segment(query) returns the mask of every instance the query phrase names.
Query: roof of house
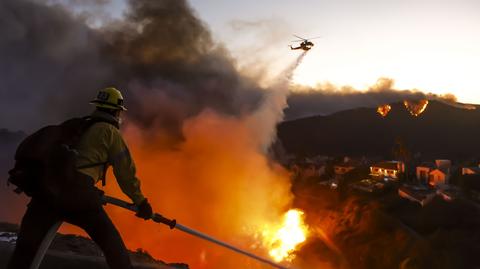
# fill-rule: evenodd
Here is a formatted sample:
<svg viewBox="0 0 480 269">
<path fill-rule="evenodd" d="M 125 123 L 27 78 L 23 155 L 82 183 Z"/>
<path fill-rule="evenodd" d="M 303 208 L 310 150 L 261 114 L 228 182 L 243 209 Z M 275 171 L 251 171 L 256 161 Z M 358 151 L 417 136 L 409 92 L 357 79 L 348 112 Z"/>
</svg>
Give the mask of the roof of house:
<svg viewBox="0 0 480 269">
<path fill-rule="evenodd" d="M 463 168 L 469 169 L 477 173 L 480 173 L 480 167 L 465 167 Z"/>
<path fill-rule="evenodd" d="M 446 175 L 449 173 L 448 168 L 438 168 L 433 170 L 429 173 L 433 173 L 437 171 L 438 171 Z"/>
</svg>

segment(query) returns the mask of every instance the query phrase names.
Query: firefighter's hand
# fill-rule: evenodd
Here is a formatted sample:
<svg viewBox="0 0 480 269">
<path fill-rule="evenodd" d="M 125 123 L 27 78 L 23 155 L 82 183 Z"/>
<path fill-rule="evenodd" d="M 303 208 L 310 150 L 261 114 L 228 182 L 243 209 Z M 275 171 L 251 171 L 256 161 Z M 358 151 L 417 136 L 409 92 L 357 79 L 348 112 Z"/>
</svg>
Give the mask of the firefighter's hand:
<svg viewBox="0 0 480 269">
<path fill-rule="evenodd" d="M 147 199 L 144 199 L 138 206 L 138 210 L 136 214 L 137 217 L 142 218 L 145 220 L 147 220 L 151 218 L 153 214 L 153 212 L 152 208 Z"/>
</svg>

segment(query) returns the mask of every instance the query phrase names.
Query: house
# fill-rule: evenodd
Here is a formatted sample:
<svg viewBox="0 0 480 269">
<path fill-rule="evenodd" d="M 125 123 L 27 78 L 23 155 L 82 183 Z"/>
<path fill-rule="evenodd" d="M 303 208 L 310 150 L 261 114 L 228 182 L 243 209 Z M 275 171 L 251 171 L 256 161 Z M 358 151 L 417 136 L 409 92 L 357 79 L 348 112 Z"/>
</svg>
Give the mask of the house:
<svg viewBox="0 0 480 269">
<path fill-rule="evenodd" d="M 317 177 L 321 176 L 326 173 L 325 172 L 325 164 L 321 163 L 314 163 L 308 160 L 292 164 L 290 167 L 290 171 L 292 172 L 292 176 L 297 180 L 304 180 L 313 177 Z"/>
<path fill-rule="evenodd" d="M 411 201 L 419 203 L 422 207 L 431 202 L 436 195 L 436 192 L 424 186 L 420 185 L 403 185 L 398 189 L 398 193 L 400 197 L 407 199 Z"/>
<path fill-rule="evenodd" d="M 437 168 L 442 169 L 448 170 L 447 172 L 450 173 L 449 169 L 450 170 L 452 165 L 450 160 L 435 160 L 435 164 Z"/>
<path fill-rule="evenodd" d="M 356 168 L 359 164 L 356 162 L 347 157 L 345 157 L 342 163 L 338 163 L 334 165 L 334 172 L 336 177 L 342 177 L 342 176 Z"/>
<path fill-rule="evenodd" d="M 435 160 L 435 164 L 437 168 L 431 171 L 429 175 L 428 185 L 436 187 L 443 184 L 448 184 L 451 172 L 451 161 L 449 160 Z"/>
<path fill-rule="evenodd" d="M 433 187 L 437 187 L 439 185 L 444 184 L 448 184 L 451 172 L 451 160 L 435 160 L 435 163 L 426 162 L 416 167 L 416 176 L 418 180 L 422 183 L 427 184 Z"/>
<path fill-rule="evenodd" d="M 345 174 L 354 169 L 355 167 L 356 166 L 351 163 L 343 163 L 335 165 L 334 166 L 334 171 L 335 175 L 336 175 L 340 176 Z"/>
<path fill-rule="evenodd" d="M 480 167 L 463 167 L 462 170 L 462 175 L 469 175 L 480 174 Z"/>
<path fill-rule="evenodd" d="M 397 161 L 385 161 L 378 163 L 370 167 L 371 176 L 376 179 L 388 181 L 389 180 L 398 180 L 399 176 L 399 174 L 405 172 L 405 166 L 403 162 Z"/>
<path fill-rule="evenodd" d="M 436 169 L 435 169 L 429 173 L 429 175 L 428 184 L 433 187 L 436 187 L 440 185 L 444 185 L 449 183 L 450 173 L 448 169 L 440 168 Z"/>
<path fill-rule="evenodd" d="M 416 167 L 416 176 L 418 181 L 426 183 L 428 182 L 430 172 L 436 168 L 435 164 L 430 162 L 425 162 L 420 165 Z"/>
</svg>

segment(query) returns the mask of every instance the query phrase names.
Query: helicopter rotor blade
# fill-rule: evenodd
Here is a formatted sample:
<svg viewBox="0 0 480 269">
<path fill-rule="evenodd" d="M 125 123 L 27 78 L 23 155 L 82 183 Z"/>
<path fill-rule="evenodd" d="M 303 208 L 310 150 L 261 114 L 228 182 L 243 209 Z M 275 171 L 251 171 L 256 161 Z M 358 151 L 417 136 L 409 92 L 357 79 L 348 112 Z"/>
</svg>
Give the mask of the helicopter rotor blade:
<svg viewBox="0 0 480 269">
<path fill-rule="evenodd" d="M 318 36 L 316 37 L 308 38 L 305 40 L 310 40 L 315 39 L 322 38 L 322 36 Z"/>
<path fill-rule="evenodd" d="M 302 42 L 306 40 L 291 40 L 293 41 L 289 41 L 292 42 Z"/>
<path fill-rule="evenodd" d="M 308 40 L 306 39 L 296 35 L 292 35 L 302 40 Z"/>
</svg>

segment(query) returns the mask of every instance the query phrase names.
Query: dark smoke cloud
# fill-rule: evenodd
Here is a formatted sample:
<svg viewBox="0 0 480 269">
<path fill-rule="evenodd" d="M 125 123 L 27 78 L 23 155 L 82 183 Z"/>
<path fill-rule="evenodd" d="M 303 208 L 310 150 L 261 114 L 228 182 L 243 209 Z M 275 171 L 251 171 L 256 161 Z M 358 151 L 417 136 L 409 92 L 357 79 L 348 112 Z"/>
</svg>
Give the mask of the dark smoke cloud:
<svg viewBox="0 0 480 269">
<path fill-rule="evenodd" d="M 46 3 L 51 5 L 54 4 L 64 4 L 70 7 L 83 7 L 87 6 L 96 7 L 100 7 L 108 4 L 112 2 L 112 0 L 33 0 L 42 3 Z"/>
<path fill-rule="evenodd" d="M 89 101 L 88 95 L 92 96 L 99 85 L 106 83 L 106 78 L 112 75 L 112 71 L 108 64 L 101 61 L 100 52 L 98 44 L 100 39 L 86 26 L 74 20 L 67 11 L 60 7 L 48 7 L 44 5 L 25 1 L 8 0 L 0 2 L 0 60 L 0 121 L 3 126 L 12 129 L 29 129 L 49 122 L 56 121 L 86 111 L 81 102 Z"/>
<path fill-rule="evenodd" d="M 111 0 L 68 0 L 68 3 L 79 5 L 103 5 L 107 4 L 111 2 Z"/>
<path fill-rule="evenodd" d="M 87 104 L 99 88 L 114 84 L 125 92 L 129 109 L 129 118 L 147 127 L 160 126 L 175 136 L 179 135 L 182 121 L 207 108 L 230 115 L 241 115 L 252 110 L 262 97 L 261 92 L 254 83 L 242 77 L 237 73 L 227 52 L 213 42 L 209 31 L 195 15 L 185 1 L 172 0 L 160 1 L 137 0 L 129 2 L 129 8 L 124 19 L 98 28 L 90 28 L 83 19 L 73 15 L 65 5 L 50 5 L 24 0 L 5 0 L 0 3 L 0 87 L 0 121 L 3 126 L 12 129 L 31 130 L 47 123 L 59 122 L 69 117 L 85 114 L 91 109 Z M 105 4 L 105 1 L 89 1 L 94 4 Z"/>
<path fill-rule="evenodd" d="M 375 107 L 384 104 L 402 101 L 402 100 L 411 99 L 415 100 L 425 98 L 445 99 L 450 102 L 456 98 L 450 94 L 445 97 L 426 94 L 416 90 L 398 90 L 394 88 L 394 80 L 386 78 L 380 78 L 377 83 L 365 91 L 359 91 L 351 87 L 345 87 L 339 88 L 333 85 L 323 85 L 315 88 L 295 86 L 287 101 L 289 106 L 285 111 L 286 120 L 290 120 L 315 115 L 326 115 L 343 110 L 361 107 Z"/>
</svg>

